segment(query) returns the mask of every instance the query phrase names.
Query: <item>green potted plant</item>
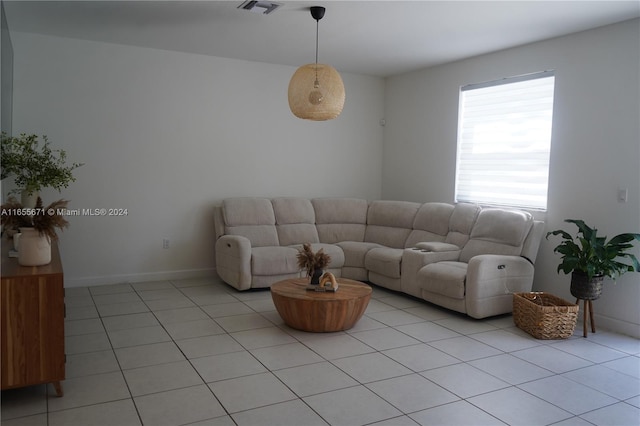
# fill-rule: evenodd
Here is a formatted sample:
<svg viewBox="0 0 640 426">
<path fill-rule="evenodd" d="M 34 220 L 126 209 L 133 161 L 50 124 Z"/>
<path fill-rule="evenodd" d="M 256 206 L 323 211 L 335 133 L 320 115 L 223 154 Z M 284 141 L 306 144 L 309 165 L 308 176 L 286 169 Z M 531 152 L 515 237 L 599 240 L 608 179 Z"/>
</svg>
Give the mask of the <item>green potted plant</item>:
<svg viewBox="0 0 640 426">
<path fill-rule="evenodd" d="M 74 163 L 66 166 L 66 151 L 59 149 L 52 149 L 46 135 L 42 137 L 45 142 L 41 145 L 37 135 L 28 135 L 24 133 L 17 137 L 8 136 L 4 131 L 1 135 L 1 180 L 13 175 L 17 188 L 10 192 L 15 193 L 22 191 L 25 196 L 32 196 L 36 199 L 40 189 L 51 187 L 60 191 L 74 181 L 73 170 L 83 165 L 82 163 Z M 23 200 L 22 205 L 31 204 Z"/>
<path fill-rule="evenodd" d="M 560 235 L 563 240 L 553 251 L 562 254 L 561 261 L 557 268 L 557 272 L 572 273 L 570 293 L 578 299 L 587 300 L 595 300 L 601 295 L 604 277 L 608 277 L 615 280 L 619 276 L 627 272 L 640 272 L 640 263 L 634 254 L 629 252 L 633 245 L 633 240 L 640 240 L 640 233 L 624 233 L 616 236 L 607 241 L 607 237 L 597 236 L 597 230 L 586 225 L 583 220 L 568 219 L 564 221 L 575 224 L 579 229 L 576 237 L 563 230 L 556 230 L 547 233 L 546 237 Z M 625 258 L 631 264 L 622 262 Z"/>
</svg>

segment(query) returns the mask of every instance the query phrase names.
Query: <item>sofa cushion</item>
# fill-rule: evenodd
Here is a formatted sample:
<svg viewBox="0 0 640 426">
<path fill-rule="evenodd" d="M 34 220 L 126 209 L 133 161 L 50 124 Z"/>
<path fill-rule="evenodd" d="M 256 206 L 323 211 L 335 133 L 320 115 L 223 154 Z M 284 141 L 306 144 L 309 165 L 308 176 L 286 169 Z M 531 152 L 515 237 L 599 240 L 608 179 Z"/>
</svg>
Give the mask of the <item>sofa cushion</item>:
<svg viewBox="0 0 640 426">
<path fill-rule="evenodd" d="M 472 230 L 469 240 L 462 250 L 460 257 L 460 261 L 467 262 L 474 256 L 481 254 L 520 255 L 525 239 L 529 232 L 533 224 L 533 219 L 530 213 L 522 211 L 508 210 L 493 208 L 486 208 L 481 211 Z"/>
<path fill-rule="evenodd" d="M 369 207 L 367 217 L 367 226 L 365 234 L 365 241 L 380 244 L 387 247 L 396 248 L 404 248 L 408 237 L 411 232 L 415 216 L 420 207 L 419 203 L 400 201 L 379 200 L 371 202 Z"/>
<path fill-rule="evenodd" d="M 345 241 L 350 241 L 363 242 L 366 228 L 366 225 L 362 224 L 317 224 L 316 226 L 320 242 L 325 243 L 333 244 Z"/>
<path fill-rule="evenodd" d="M 310 200 L 302 198 L 277 198 L 272 200 L 273 207 L 275 215 L 276 225 L 280 245 L 285 246 L 296 244 L 302 244 L 306 242 L 313 243 L 319 242 L 318 234 L 315 224 L 315 213 Z"/>
<path fill-rule="evenodd" d="M 224 221 L 227 227 L 231 227 L 245 225 L 275 225 L 275 216 L 271 200 L 264 198 L 242 197 L 238 198 L 229 198 L 224 200 L 222 204 Z"/>
<path fill-rule="evenodd" d="M 311 243 L 317 243 L 319 240 L 316 228 L 314 225 L 308 224 L 289 224 L 285 225 L 276 225 L 279 241 L 281 245 L 286 246 L 296 244 L 302 244 L 306 242 Z"/>
<path fill-rule="evenodd" d="M 406 242 L 406 247 L 414 247 L 417 243 L 424 242 L 438 241 L 441 242 L 445 240 L 449 231 L 449 226 L 450 218 L 454 210 L 454 206 L 446 203 L 426 203 L 421 206 L 416 214 L 413 224 L 413 228 Z"/>
<path fill-rule="evenodd" d="M 459 247 L 453 244 L 441 242 L 422 242 L 416 244 L 415 248 L 425 252 L 446 252 L 459 251 L 460 249 Z"/>
<path fill-rule="evenodd" d="M 333 244 L 343 241 L 364 241 L 367 217 L 368 204 L 367 200 L 354 198 L 317 198 L 311 200 L 315 212 L 317 233 L 321 242 Z"/>
<path fill-rule="evenodd" d="M 315 212 L 310 200 L 305 198 L 276 198 L 272 200 L 273 209 L 275 216 L 276 224 L 280 225 L 285 224 L 298 224 L 300 223 L 315 224 Z"/>
<path fill-rule="evenodd" d="M 544 222 L 534 220 L 531 229 L 526 238 L 524 242 L 522 250 L 521 255 L 527 259 L 533 264 L 536 260 L 539 248 L 544 232 L 545 225 Z"/>
<path fill-rule="evenodd" d="M 468 240 L 475 222 L 481 210 L 481 207 L 475 204 L 465 203 L 457 203 L 451 216 L 449 226 L 449 231 L 445 240 L 445 242 L 453 244 L 459 247 L 464 247 Z"/>
<path fill-rule="evenodd" d="M 462 262 L 448 261 L 443 261 L 436 263 L 430 264 L 422 268 L 418 273 L 420 281 L 424 290 L 433 293 L 457 299 L 464 299 L 465 295 L 465 282 L 467 271 L 467 264 Z"/>
<path fill-rule="evenodd" d="M 243 197 L 225 199 L 222 204 L 222 213 L 225 226 L 225 234 L 230 235 L 240 235 L 248 238 L 251 242 L 252 247 L 274 246 L 278 246 L 279 242 L 275 225 L 275 217 L 272 205 L 271 200 L 264 198 L 255 198 Z"/>
<path fill-rule="evenodd" d="M 297 264 L 297 255 L 298 251 L 295 248 L 289 247 L 269 246 L 271 247 L 256 247 L 252 249 L 251 262 L 251 270 L 253 275 L 268 275 L 289 274 L 301 271 Z"/>
<path fill-rule="evenodd" d="M 350 267 L 365 268 L 365 256 L 369 250 L 382 247 L 380 244 L 373 243 L 350 241 L 345 241 L 336 244 L 343 250 L 344 256 L 344 267 Z"/>
<path fill-rule="evenodd" d="M 390 248 L 373 248 L 366 253 L 365 260 L 365 265 L 366 269 L 384 276 L 392 278 L 400 278 L 401 274 L 401 262 L 404 249 Z"/>
<path fill-rule="evenodd" d="M 251 243 L 251 247 L 262 247 L 279 246 L 277 231 L 274 225 L 253 225 L 249 226 L 243 226 L 227 227 L 227 235 L 238 235 L 246 237 Z"/>
</svg>

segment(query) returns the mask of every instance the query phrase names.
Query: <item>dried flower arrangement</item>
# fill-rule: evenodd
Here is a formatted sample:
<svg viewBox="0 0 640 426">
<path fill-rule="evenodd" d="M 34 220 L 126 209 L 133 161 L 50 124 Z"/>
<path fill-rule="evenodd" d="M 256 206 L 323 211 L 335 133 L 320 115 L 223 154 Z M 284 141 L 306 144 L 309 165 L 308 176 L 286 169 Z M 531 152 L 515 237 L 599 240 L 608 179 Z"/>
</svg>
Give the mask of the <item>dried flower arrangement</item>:
<svg viewBox="0 0 640 426">
<path fill-rule="evenodd" d="M 329 265 L 331 258 L 328 254 L 324 253 L 323 249 L 319 249 L 315 254 L 312 250 L 310 243 L 304 243 L 301 251 L 297 255 L 298 266 L 307 271 L 307 276 L 311 277 L 315 270 L 320 270 L 325 268 Z"/>
<path fill-rule="evenodd" d="M 6 203 L 1 206 L 1 212 L 0 221 L 4 229 L 8 234 L 16 231 L 21 227 L 31 227 L 38 231 L 40 235 L 46 235 L 52 240 L 58 240 L 56 228 L 62 230 L 69 225 L 63 214 L 67 207 L 68 201 L 63 199 L 53 202 L 44 209 L 42 199 L 38 196 L 35 208 L 31 209 L 25 208 L 17 201 L 15 197 L 11 196 Z"/>
</svg>

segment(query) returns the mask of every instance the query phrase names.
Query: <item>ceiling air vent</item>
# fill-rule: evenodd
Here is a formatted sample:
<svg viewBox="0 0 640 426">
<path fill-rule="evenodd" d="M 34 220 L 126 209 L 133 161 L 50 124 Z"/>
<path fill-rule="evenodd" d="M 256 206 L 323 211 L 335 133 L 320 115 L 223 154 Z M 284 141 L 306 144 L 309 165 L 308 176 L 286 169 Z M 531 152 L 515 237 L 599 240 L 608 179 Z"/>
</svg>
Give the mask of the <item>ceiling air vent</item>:
<svg viewBox="0 0 640 426">
<path fill-rule="evenodd" d="M 281 6 L 281 4 L 268 1 L 245 1 L 237 8 L 241 9 L 246 10 L 256 13 L 264 14 L 266 15 L 271 13 Z"/>
</svg>

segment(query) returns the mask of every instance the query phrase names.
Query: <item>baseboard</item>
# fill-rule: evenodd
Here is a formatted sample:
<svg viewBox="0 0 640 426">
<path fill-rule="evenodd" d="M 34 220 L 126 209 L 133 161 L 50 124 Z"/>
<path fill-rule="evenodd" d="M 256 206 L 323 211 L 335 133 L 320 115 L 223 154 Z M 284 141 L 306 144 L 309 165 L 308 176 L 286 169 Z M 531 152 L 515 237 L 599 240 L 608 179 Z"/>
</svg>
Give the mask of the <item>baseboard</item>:
<svg viewBox="0 0 640 426">
<path fill-rule="evenodd" d="M 71 278 L 65 277 L 65 287 L 69 288 L 76 287 L 94 286 L 127 283 L 168 280 L 188 279 L 213 277 L 216 276 L 215 267 L 208 269 L 195 269 L 172 271 L 163 271 L 143 273 L 84 277 L 73 277 Z"/>
</svg>

